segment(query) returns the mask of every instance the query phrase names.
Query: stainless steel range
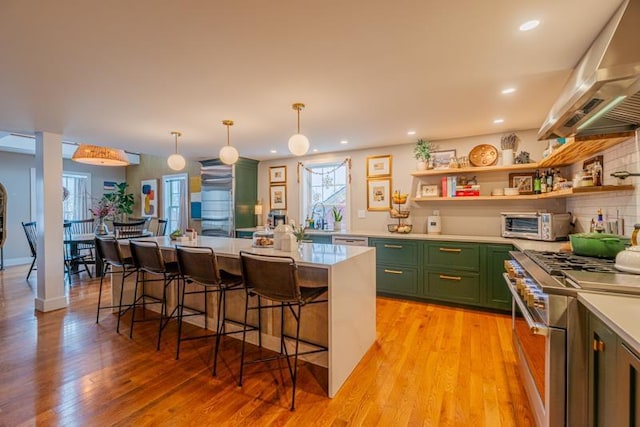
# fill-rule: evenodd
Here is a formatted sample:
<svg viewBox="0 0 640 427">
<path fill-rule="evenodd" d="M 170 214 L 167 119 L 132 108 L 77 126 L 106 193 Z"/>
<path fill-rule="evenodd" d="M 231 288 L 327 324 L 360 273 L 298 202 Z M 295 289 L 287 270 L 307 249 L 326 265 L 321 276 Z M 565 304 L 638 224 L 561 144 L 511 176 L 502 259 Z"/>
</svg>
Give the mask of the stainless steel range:
<svg viewBox="0 0 640 427">
<path fill-rule="evenodd" d="M 640 294 L 640 276 L 618 273 L 613 261 L 557 252 L 526 251 L 510 253 L 513 259 L 505 262 L 505 280 L 513 297 L 513 339 L 526 389 L 538 426 L 572 426 L 587 425 L 588 396 L 586 379 L 588 348 L 586 341 L 586 314 L 577 302 L 577 291 L 581 289 L 597 291 Z"/>
</svg>

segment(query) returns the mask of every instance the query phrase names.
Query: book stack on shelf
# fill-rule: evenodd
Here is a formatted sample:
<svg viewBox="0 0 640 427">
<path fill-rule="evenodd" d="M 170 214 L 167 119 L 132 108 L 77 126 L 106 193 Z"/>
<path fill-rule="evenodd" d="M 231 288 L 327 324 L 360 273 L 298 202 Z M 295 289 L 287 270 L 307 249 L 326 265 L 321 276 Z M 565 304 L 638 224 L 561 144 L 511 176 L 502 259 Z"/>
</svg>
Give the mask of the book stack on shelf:
<svg viewBox="0 0 640 427">
<path fill-rule="evenodd" d="M 441 178 L 442 193 L 442 197 L 475 197 L 480 196 L 480 184 L 469 184 L 459 185 L 457 176 L 447 176 Z"/>
</svg>

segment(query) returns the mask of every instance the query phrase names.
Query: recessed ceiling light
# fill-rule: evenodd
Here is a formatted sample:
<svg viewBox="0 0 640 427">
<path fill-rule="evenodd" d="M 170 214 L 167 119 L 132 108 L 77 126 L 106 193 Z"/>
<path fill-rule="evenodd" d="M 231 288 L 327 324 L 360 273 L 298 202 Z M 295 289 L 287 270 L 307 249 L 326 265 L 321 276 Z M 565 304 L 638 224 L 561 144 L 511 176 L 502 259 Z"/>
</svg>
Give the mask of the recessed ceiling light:
<svg viewBox="0 0 640 427">
<path fill-rule="evenodd" d="M 271 152 L 269 153 L 276 154 L 277 152 L 277 150 L 273 149 L 269 151 Z"/>
<path fill-rule="evenodd" d="M 540 21 L 538 20 L 530 20 L 520 25 L 519 29 L 521 30 L 519 31 L 528 31 L 533 29 L 537 27 L 540 23 Z"/>
<path fill-rule="evenodd" d="M 318 150 L 319 149 L 315 148 L 311 150 L 314 152 L 318 152 Z"/>
<path fill-rule="evenodd" d="M 504 122 L 504 119 L 500 118 L 493 120 L 493 123 L 496 124 L 500 124 Z"/>
<path fill-rule="evenodd" d="M 416 131 L 412 130 L 408 131 L 407 134 L 411 136 L 411 135 L 415 135 L 416 133 Z"/>
<path fill-rule="evenodd" d="M 342 140 L 341 139 L 340 144 L 344 144 L 342 145 L 347 144 L 348 144 L 348 141 L 346 140 Z"/>
<path fill-rule="evenodd" d="M 515 92 L 516 90 L 515 88 L 511 87 L 510 88 L 506 88 L 501 91 L 502 94 L 510 94 Z"/>
</svg>

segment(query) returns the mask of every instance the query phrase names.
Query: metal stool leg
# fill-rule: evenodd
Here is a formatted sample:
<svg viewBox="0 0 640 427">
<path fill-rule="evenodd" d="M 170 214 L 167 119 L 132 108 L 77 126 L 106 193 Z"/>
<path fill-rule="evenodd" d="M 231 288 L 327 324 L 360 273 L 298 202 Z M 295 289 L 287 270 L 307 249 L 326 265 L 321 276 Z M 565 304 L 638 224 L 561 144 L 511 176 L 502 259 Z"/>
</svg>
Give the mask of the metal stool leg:
<svg viewBox="0 0 640 427">
<path fill-rule="evenodd" d="M 248 313 L 249 295 L 247 291 L 245 294 L 245 309 L 243 329 L 243 333 L 241 349 L 241 361 L 238 386 L 241 387 L 242 385 L 242 380 L 244 367 L 245 345 L 246 339 L 247 315 Z"/>
</svg>

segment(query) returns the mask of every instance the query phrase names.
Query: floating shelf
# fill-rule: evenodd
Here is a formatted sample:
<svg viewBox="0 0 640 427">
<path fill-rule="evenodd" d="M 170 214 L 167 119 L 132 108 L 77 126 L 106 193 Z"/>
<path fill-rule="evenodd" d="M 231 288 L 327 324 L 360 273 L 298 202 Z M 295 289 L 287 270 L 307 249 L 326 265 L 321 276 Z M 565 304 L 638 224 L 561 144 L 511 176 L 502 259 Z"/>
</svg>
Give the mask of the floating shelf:
<svg viewBox="0 0 640 427">
<path fill-rule="evenodd" d="M 549 193 L 511 196 L 480 196 L 458 197 L 427 197 L 413 198 L 410 200 L 416 202 L 439 201 L 451 201 L 455 202 L 472 201 L 529 200 L 549 199 L 558 198 L 565 198 L 578 196 L 591 195 L 602 193 L 620 191 L 633 191 L 634 185 L 607 185 L 605 186 L 581 187 L 554 191 Z"/>
<path fill-rule="evenodd" d="M 542 168 L 572 164 L 590 157 L 606 149 L 621 143 L 635 136 L 635 132 L 625 132 L 612 135 L 596 135 L 576 137 L 574 141 L 568 142 L 555 149 L 552 154 L 538 163 L 538 167 Z"/>
<path fill-rule="evenodd" d="M 517 164 L 506 166 L 489 166 L 477 167 L 457 168 L 433 169 L 422 171 L 415 171 L 410 174 L 417 177 L 440 175 L 456 174 L 484 172 L 503 172 L 510 171 L 533 170 L 539 168 L 538 163 L 530 163 L 526 164 Z"/>
</svg>

